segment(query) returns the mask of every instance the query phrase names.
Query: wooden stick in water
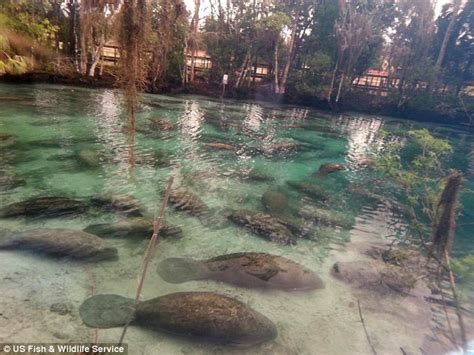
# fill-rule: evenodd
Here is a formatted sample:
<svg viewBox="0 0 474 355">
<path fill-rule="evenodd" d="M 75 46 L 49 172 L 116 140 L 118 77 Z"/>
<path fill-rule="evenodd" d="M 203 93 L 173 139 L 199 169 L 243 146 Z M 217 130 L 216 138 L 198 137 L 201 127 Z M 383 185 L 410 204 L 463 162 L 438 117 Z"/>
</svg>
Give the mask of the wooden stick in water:
<svg viewBox="0 0 474 355">
<path fill-rule="evenodd" d="M 135 300 L 135 306 L 139 304 L 141 295 L 143 288 L 149 264 L 152 259 L 154 255 L 155 247 L 159 236 L 159 232 L 163 223 L 164 218 L 164 214 L 173 182 L 173 176 L 169 180 L 162 205 L 159 213 L 157 218 L 154 219 L 153 230 L 152 236 L 149 241 L 145 254 L 143 264 L 143 268 L 140 279 L 139 284 L 137 288 Z M 122 344 L 125 337 L 126 332 L 132 320 L 133 319 L 129 319 L 125 325 L 119 341 L 119 345 Z"/>
<path fill-rule="evenodd" d="M 366 338 L 369 344 L 374 355 L 377 355 L 377 353 L 371 341 L 362 315 L 362 312 L 359 299 L 357 301 L 359 313 L 360 318 L 366 337 Z"/>
</svg>

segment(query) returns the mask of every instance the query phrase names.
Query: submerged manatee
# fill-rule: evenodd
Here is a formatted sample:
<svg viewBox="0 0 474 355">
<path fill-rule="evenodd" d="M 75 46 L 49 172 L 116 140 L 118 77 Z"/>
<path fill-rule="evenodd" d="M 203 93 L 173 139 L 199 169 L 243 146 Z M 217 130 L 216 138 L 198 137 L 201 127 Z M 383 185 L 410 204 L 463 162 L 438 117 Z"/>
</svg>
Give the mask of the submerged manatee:
<svg viewBox="0 0 474 355">
<path fill-rule="evenodd" d="M 141 205 L 139 200 L 132 196 L 128 195 L 104 194 L 104 195 L 93 197 L 90 202 L 95 206 L 105 210 L 109 212 L 117 212 L 125 214 L 131 216 L 135 216 L 139 217 L 143 215 L 144 209 Z"/>
<path fill-rule="evenodd" d="M 287 185 L 296 190 L 308 196 L 309 197 L 318 201 L 324 201 L 329 200 L 330 196 L 329 192 L 322 187 L 313 183 L 312 184 L 301 181 L 288 180 L 290 181 L 286 181 Z"/>
<path fill-rule="evenodd" d="M 216 293 L 206 292 L 178 292 L 159 297 L 140 303 L 135 307 L 132 299 L 128 299 L 117 295 L 99 295 L 89 298 L 80 306 L 79 311 L 82 320 L 88 327 L 109 328 L 122 326 L 133 318 L 133 324 L 172 334 L 200 339 L 219 344 L 247 347 L 255 345 L 274 339 L 277 335 L 277 330 L 274 324 L 268 318 L 239 301 Z"/>
<path fill-rule="evenodd" d="M 263 253 L 249 253 L 237 253 L 219 256 L 206 260 L 198 260 L 179 258 L 169 258 L 162 261 L 158 267 L 159 275 L 166 281 L 172 283 L 180 283 L 193 280 L 210 279 L 248 288 L 280 289 L 289 291 L 293 290 L 298 291 L 324 288 L 324 283 L 317 275 L 310 270 L 284 257 Z"/>
<path fill-rule="evenodd" d="M 84 229 L 84 231 L 90 233 L 106 238 L 112 237 L 137 238 L 150 238 L 153 233 L 153 221 L 149 219 L 141 217 L 135 217 L 111 223 L 91 225 Z M 175 238 L 179 238 L 182 236 L 182 232 L 181 228 L 166 224 L 161 226 L 159 236 L 165 238 L 171 237 Z"/>
<path fill-rule="evenodd" d="M 270 190 L 265 192 L 262 196 L 261 201 L 264 207 L 269 211 L 274 212 L 278 212 L 282 211 L 287 208 L 288 204 L 288 199 L 287 195 L 281 192 L 277 191 L 272 191 Z"/>
<path fill-rule="evenodd" d="M 83 213 L 87 211 L 89 207 L 87 203 L 83 201 L 71 199 L 63 197 L 42 197 L 40 198 L 34 198 L 27 200 L 10 204 L 0 208 L 0 217 L 8 218 L 9 217 L 22 217 L 20 216 L 51 218 L 74 214 Z"/>
<path fill-rule="evenodd" d="M 94 235 L 80 231 L 64 229 L 34 229 L 23 232 L 2 232 L 2 236 L 0 236 L 0 249 L 32 250 L 36 252 L 41 252 L 52 255 L 65 256 L 77 259 L 104 260 L 117 259 L 117 249 L 109 246 L 100 238 Z"/>
<path fill-rule="evenodd" d="M 204 216 L 209 213 L 209 208 L 197 195 L 192 192 L 185 190 L 172 190 L 169 196 L 169 200 L 168 200 L 172 207 L 176 209 L 176 210 L 185 211 L 198 218 Z"/>
<path fill-rule="evenodd" d="M 218 229 L 227 227 L 225 218 L 213 211 L 202 201 L 198 195 L 188 190 L 180 189 L 175 189 L 170 192 L 168 203 L 176 210 L 186 212 L 192 216 L 197 217 L 203 225 Z"/>
<path fill-rule="evenodd" d="M 231 221 L 248 229 L 258 235 L 277 243 L 285 245 L 292 244 L 296 244 L 295 237 L 285 222 L 271 215 L 243 210 L 239 210 L 230 213 L 228 217 Z"/>
<path fill-rule="evenodd" d="M 335 163 L 325 163 L 320 166 L 316 175 L 324 175 L 337 171 L 346 170 L 345 166 L 343 164 Z"/>
</svg>

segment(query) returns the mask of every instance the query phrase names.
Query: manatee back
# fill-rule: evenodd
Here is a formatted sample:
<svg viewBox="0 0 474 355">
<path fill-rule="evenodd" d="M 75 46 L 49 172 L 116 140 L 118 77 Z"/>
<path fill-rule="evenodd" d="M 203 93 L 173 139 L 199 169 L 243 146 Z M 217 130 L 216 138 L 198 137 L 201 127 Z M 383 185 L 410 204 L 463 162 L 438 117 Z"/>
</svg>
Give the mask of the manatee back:
<svg viewBox="0 0 474 355">
<path fill-rule="evenodd" d="M 289 291 L 296 291 L 311 290 L 320 288 L 324 288 L 324 283 L 314 272 L 284 257 L 263 253 L 258 253 L 246 252 L 223 255 L 207 260 L 205 264 L 209 271 L 208 277 L 215 280 L 232 284 L 240 287 L 253 288 L 277 289 Z"/>
<path fill-rule="evenodd" d="M 271 320 L 238 300 L 212 292 L 181 292 L 158 297 L 142 303 L 137 306 L 135 320 L 137 324 L 177 335 L 188 336 L 215 343 L 246 347 L 259 344 L 277 337 L 277 329 Z"/>
<path fill-rule="evenodd" d="M 101 328 L 103 329 L 108 328 L 119 327 L 125 325 L 128 321 L 133 319 L 135 309 L 133 300 L 131 299 L 116 295 L 111 294 L 95 295 L 87 299 L 83 302 L 79 309 L 79 313 L 82 320 L 88 327 Z"/>
</svg>

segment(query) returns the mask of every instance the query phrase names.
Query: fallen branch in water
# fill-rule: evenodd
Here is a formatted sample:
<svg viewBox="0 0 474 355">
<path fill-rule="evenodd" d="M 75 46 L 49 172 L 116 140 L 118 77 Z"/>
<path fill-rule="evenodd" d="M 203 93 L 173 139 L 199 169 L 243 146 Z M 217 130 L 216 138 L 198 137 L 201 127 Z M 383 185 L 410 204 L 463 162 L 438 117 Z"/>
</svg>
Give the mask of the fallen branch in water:
<svg viewBox="0 0 474 355">
<path fill-rule="evenodd" d="M 467 339 L 465 327 L 463 318 L 460 304 L 455 283 L 454 275 L 450 266 L 450 260 L 449 255 L 447 250 L 445 250 L 445 257 L 446 263 L 448 270 L 449 281 L 456 309 L 456 314 L 458 318 L 459 325 L 461 333 L 462 346 L 464 350 L 467 350 Z"/>
<path fill-rule="evenodd" d="M 164 214 L 169 197 L 171 189 L 173 182 L 173 176 L 169 180 L 160 211 L 157 217 L 155 217 L 153 227 L 153 233 L 148 243 L 147 248 L 145 252 L 143 264 L 143 268 L 140 279 L 139 284 L 137 288 L 134 305 L 136 306 L 140 303 L 140 298 L 143 288 L 149 264 L 153 257 L 154 256 L 155 248 L 159 236 L 159 232 L 163 223 L 164 218 Z M 127 329 L 134 318 L 130 318 L 124 326 L 124 328 L 119 341 L 120 346 L 123 342 Z"/>
<path fill-rule="evenodd" d="M 371 341 L 367 330 L 366 327 L 364 319 L 362 315 L 362 312 L 359 299 L 357 299 L 358 308 L 359 312 L 360 319 L 366 336 L 367 341 L 371 348 L 374 355 L 377 355 L 377 353 Z"/>
</svg>

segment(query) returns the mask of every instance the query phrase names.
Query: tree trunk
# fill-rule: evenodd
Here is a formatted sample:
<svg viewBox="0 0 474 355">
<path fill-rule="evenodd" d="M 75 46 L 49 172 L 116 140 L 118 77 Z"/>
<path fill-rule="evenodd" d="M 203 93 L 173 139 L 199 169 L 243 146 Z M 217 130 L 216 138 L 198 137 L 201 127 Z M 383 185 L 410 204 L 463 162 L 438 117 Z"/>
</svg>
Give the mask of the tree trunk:
<svg viewBox="0 0 474 355">
<path fill-rule="evenodd" d="M 335 102 L 338 103 L 341 95 L 342 89 L 345 79 L 345 75 L 346 74 L 342 73 L 339 84 L 339 86 Z"/>
<path fill-rule="evenodd" d="M 235 87 L 236 89 L 240 87 L 245 76 L 248 65 L 250 58 L 250 53 L 251 49 L 249 48 L 246 54 L 242 64 L 239 70 L 239 74 L 237 79 L 234 85 L 234 89 Z"/>
<path fill-rule="evenodd" d="M 332 77 L 329 90 L 327 96 L 327 100 L 330 105 L 331 103 L 332 93 L 334 89 L 335 79 L 336 79 L 336 75 L 338 68 L 337 62 L 336 64 L 332 75 Z"/>
<path fill-rule="evenodd" d="M 279 71 L 278 52 L 278 38 L 277 38 L 275 43 L 274 56 L 274 91 L 277 95 L 279 92 Z"/>
<path fill-rule="evenodd" d="M 285 94 L 287 81 L 289 75 L 289 71 L 291 64 L 294 52 L 295 44 L 295 39 L 297 31 L 298 17 L 296 15 L 292 26 L 290 39 L 288 47 L 288 50 L 286 58 L 285 67 L 284 67 L 280 82 L 280 86 L 278 91 L 277 94 Z"/>
<path fill-rule="evenodd" d="M 102 33 L 100 36 L 99 45 L 97 46 L 93 52 L 92 57 L 92 62 L 91 66 L 89 70 L 89 77 L 94 77 L 95 75 L 95 69 L 101 58 L 103 49 L 105 42 L 105 35 Z"/>
<path fill-rule="evenodd" d="M 446 49 L 457 19 L 458 14 L 461 4 L 462 0 L 455 0 L 453 4 L 453 10 L 450 21 L 449 23 L 443 39 L 437 59 L 435 65 L 437 69 L 441 68 L 446 53 Z"/>
<path fill-rule="evenodd" d="M 191 39 L 192 50 L 191 67 L 189 81 L 193 83 L 195 76 L 195 58 L 197 54 L 198 47 L 197 42 L 197 36 L 199 24 L 199 18 L 200 0 L 194 0 L 195 7 L 194 14 L 192 21 L 191 30 Z"/>
<path fill-rule="evenodd" d="M 81 31 L 80 36 L 80 57 L 79 70 L 80 74 L 85 75 L 86 75 L 87 67 L 87 54 L 88 56 L 87 49 L 86 40 L 84 31 Z"/>
</svg>

